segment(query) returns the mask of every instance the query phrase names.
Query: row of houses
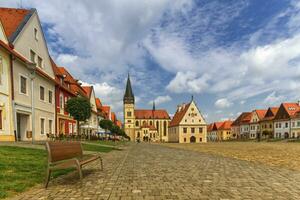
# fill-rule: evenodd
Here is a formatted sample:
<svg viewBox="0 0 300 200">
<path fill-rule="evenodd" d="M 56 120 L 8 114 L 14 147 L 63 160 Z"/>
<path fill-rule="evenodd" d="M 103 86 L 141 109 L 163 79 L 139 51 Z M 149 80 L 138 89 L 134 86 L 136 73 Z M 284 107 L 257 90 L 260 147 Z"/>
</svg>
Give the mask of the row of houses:
<svg viewBox="0 0 300 200">
<path fill-rule="evenodd" d="M 215 122 L 208 125 L 208 141 L 217 141 L 233 139 L 251 139 L 274 138 L 284 139 L 291 138 L 300 138 L 300 102 L 293 102 L 291 103 L 281 103 L 279 107 L 270 107 L 267 109 L 257 109 L 250 112 L 243 112 L 233 121 Z"/>
<path fill-rule="evenodd" d="M 53 60 L 50 55 L 41 25 L 38 14 L 36 9 L 22 9 L 0 8 L 0 141 L 33 140 L 44 140 L 51 134 L 73 134 L 77 133 L 92 134 L 103 130 L 99 127 L 99 120 L 106 119 L 112 120 L 117 125 L 121 126 L 121 122 L 116 117 L 109 106 L 102 105 L 101 100 L 95 96 L 94 90 L 92 86 L 82 86 L 79 80 L 75 79 L 65 68 L 57 65 Z M 92 108 L 92 113 L 90 119 L 81 124 L 81 130 L 77 131 L 76 122 L 66 111 L 65 106 L 68 99 L 77 96 L 81 96 L 89 98 Z"/>
</svg>

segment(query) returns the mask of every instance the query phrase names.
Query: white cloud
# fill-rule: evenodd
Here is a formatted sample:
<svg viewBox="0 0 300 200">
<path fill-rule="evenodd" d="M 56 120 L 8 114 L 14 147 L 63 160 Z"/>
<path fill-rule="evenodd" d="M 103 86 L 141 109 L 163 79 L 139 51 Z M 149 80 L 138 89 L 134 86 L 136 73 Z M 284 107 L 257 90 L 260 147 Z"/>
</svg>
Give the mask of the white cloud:
<svg viewBox="0 0 300 200">
<path fill-rule="evenodd" d="M 285 97 L 281 95 L 277 96 L 276 92 L 274 92 L 270 93 L 264 100 L 264 103 L 268 105 L 273 105 L 278 104 L 285 100 Z"/>
<path fill-rule="evenodd" d="M 59 54 L 57 58 L 57 62 L 60 63 L 61 66 L 69 66 L 69 65 L 74 63 L 78 58 L 78 56 L 69 54 Z"/>
<path fill-rule="evenodd" d="M 223 98 L 219 99 L 215 102 L 215 105 L 216 107 L 221 109 L 230 107 L 232 104 L 232 103 L 227 100 L 229 99 Z"/>
<path fill-rule="evenodd" d="M 154 99 L 155 104 L 157 105 L 165 103 L 170 101 L 173 99 L 168 95 L 164 96 L 158 96 L 158 97 Z M 149 101 L 148 104 L 151 105 L 152 105 L 153 101 Z"/>
</svg>

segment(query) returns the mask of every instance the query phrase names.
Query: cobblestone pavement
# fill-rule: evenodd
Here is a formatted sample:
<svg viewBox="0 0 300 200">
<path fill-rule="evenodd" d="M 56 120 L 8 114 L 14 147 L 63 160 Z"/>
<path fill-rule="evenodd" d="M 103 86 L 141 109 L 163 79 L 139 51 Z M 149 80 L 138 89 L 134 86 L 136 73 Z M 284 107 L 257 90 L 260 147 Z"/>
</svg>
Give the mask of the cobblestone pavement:
<svg viewBox="0 0 300 200">
<path fill-rule="evenodd" d="M 15 197 L 15 199 L 123 199 L 300 199 L 300 172 L 268 166 L 260 164 L 196 152 L 178 149 L 170 148 L 158 145 L 144 144 L 131 144 L 122 151 L 114 151 L 104 155 L 104 171 L 100 171 L 99 164 L 96 162 L 85 167 L 83 171 L 85 176 L 81 184 L 78 180 L 78 176 L 75 172 L 68 175 L 51 181 L 47 190 L 44 189 L 40 186 L 34 188 L 27 192 Z"/>
</svg>

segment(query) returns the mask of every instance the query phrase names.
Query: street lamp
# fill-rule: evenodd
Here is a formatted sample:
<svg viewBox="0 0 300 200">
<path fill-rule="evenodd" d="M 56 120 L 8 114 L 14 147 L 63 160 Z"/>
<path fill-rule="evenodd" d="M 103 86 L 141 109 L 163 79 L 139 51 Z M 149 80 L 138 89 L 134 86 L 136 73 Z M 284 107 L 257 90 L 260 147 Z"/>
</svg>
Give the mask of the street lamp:
<svg viewBox="0 0 300 200">
<path fill-rule="evenodd" d="M 32 125 L 31 123 L 32 127 L 32 143 L 34 143 L 35 129 L 35 117 L 34 100 L 34 82 L 36 70 L 36 63 L 29 63 L 27 64 L 27 68 L 28 68 L 30 72 L 29 76 L 31 81 L 31 107 L 32 119 L 31 118 Z"/>
</svg>

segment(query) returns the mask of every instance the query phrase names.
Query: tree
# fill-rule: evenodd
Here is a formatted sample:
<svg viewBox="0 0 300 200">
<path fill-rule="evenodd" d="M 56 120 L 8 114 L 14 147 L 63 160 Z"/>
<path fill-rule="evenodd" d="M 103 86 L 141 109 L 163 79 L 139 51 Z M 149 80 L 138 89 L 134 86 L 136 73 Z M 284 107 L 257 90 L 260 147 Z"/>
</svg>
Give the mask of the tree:
<svg viewBox="0 0 300 200">
<path fill-rule="evenodd" d="M 101 120 L 99 124 L 101 128 L 105 129 L 105 131 L 110 130 L 111 131 L 113 124 L 113 122 L 109 120 L 104 119 L 102 120 Z"/>
<path fill-rule="evenodd" d="M 90 118 L 92 109 L 89 99 L 88 99 L 84 97 L 74 97 L 70 99 L 69 99 L 66 104 L 66 110 L 76 121 L 77 119 L 77 132 L 79 135 L 80 126 L 80 122 L 86 121 L 86 120 Z"/>
</svg>

